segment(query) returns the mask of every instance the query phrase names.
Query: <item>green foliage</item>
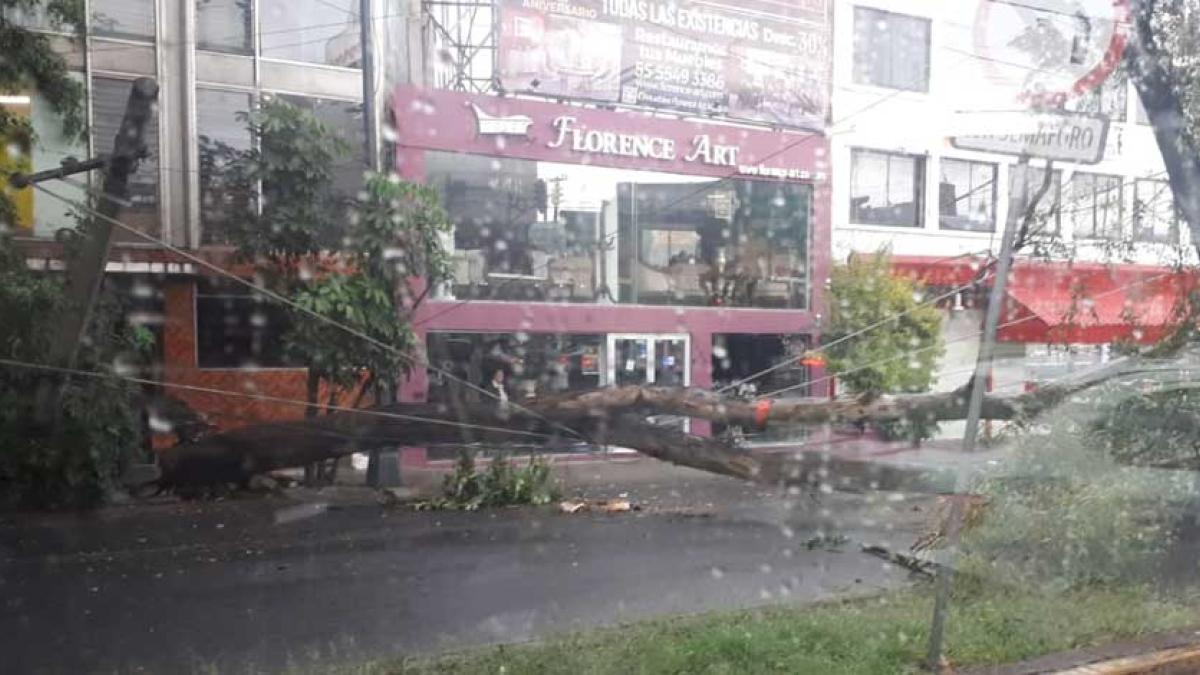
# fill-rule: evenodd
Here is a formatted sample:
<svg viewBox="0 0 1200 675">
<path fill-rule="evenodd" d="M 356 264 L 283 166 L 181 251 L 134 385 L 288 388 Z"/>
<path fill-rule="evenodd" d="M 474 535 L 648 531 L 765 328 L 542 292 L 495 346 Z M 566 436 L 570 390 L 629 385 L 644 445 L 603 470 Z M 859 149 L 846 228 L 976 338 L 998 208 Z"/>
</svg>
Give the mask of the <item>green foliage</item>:
<svg viewBox="0 0 1200 675">
<path fill-rule="evenodd" d="M 1088 437 L 1095 447 L 1120 462 L 1133 465 L 1200 468 L 1200 435 L 1196 434 L 1200 426 L 1200 391 L 1190 386 L 1180 388 L 1172 387 L 1133 391 L 1116 401 L 1103 404 L 1102 412 L 1087 430 Z"/>
<path fill-rule="evenodd" d="M 342 387 L 353 387 L 360 383 L 366 374 L 382 382 L 406 372 L 409 364 L 406 356 L 415 344 L 415 338 L 408 323 L 401 318 L 393 301 L 391 290 L 386 281 L 360 273 L 324 275 L 303 285 L 293 299 L 300 306 L 393 348 L 384 350 L 328 322 L 300 312 L 293 312 L 291 328 L 284 337 L 285 346 L 290 356 L 298 363 L 305 363 L 315 376 Z"/>
<path fill-rule="evenodd" d="M 443 246 L 443 236 L 451 232 L 452 225 L 435 188 L 403 181 L 396 175 L 370 174 L 367 179 L 364 193 L 353 209 L 353 225 L 349 232 L 345 247 L 356 267 L 373 278 L 387 279 L 404 293 L 406 302 L 414 302 L 429 288 L 451 277 L 450 259 Z M 409 285 L 415 278 L 423 288 L 419 294 Z"/>
<path fill-rule="evenodd" d="M 548 461 L 532 455 L 525 467 L 515 467 L 505 455 L 495 456 L 485 471 L 477 471 L 473 455 L 465 450 L 459 457 L 453 472 L 445 476 L 443 481 L 442 496 L 423 505 L 430 508 L 470 510 L 519 505 L 543 505 L 553 502 L 560 497 L 558 487 L 551 475 Z"/>
<path fill-rule="evenodd" d="M 449 220 L 433 190 L 379 174 L 368 174 L 358 201 L 348 202 L 334 193 L 332 168 L 350 149 L 338 132 L 306 111 L 274 98 L 244 117 L 256 149 L 240 150 L 202 138 L 201 158 L 210 171 L 205 188 L 223 201 L 206 205 L 207 213 L 245 258 L 254 262 L 260 275 L 275 291 L 292 298 L 304 310 L 291 312 L 292 327 L 285 337 L 286 349 L 297 362 L 307 364 L 311 376 L 343 387 L 356 386 L 366 378 L 386 383 L 406 372 L 416 342 L 403 310 L 424 296 L 409 284 L 416 277 L 418 286 L 430 287 L 449 276 L 449 264 L 440 236 L 450 230 Z M 347 331 L 322 319 L 330 319 L 352 330 Z"/>
<path fill-rule="evenodd" d="M 825 343 L 832 343 L 882 322 L 882 326 L 858 335 L 825 350 L 831 371 L 843 373 L 837 377 L 852 393 L 876 396 L 886 393 L 927 391 L 932 384 L 935 365 L 942 351 L 941 314 L 934 306 L 921 306 L 921 289 L 914 281 L 893 275 L 889 256 L 882 252 L 871 256 L 854 256 L 847 264 L 834 268 L 831 278 L 828 325 L 823 336 Z"/>
<path fill-rule="evenodd" d="M 98 505 L 115 485 L 119 473 L 141 444 L 142 424 L 137 387 L 115 377 L 73 378 L 65 389 L 58 427 L 35 422 L 35 394 L 47 378 L 42 372 L 0 366 L 0 505 L 36 508 L 82 508 Z M 0 240 L 0 317 L 0 358 L 29 363 L 47 362 L 50 337 L 57 328 L 65 305 L 61 278 L 31 272 L 9 242 Z M 129 328 L 121 320 L 119 309 L 110 298 L 97 307 L 89 327 L 89 338 L 80 351 L 79 368 L 107 373 L 142 359 L 153 339 L 145 329 Z"/>
<path fill-rule="evenodd" d="M 66 60 L 53 49 L 50 38 L 45 34 L 29 30 L 16 17 L 44 16 L 44 25 L 60 30 L 83 31 L 85 15 L 83 0 L 0 0 L 0 85 L 0 93 L 37 92 L 61 118 L 63 132 L 68 138 L 83 138 L 86 131 L 84 99 L 85 87 L 70 76 Z M 36 142 L 36 136 L 28 120 L 0 107 L 0 139 L 26 147 Z M 0 190 L 0 223 L 12 222 L 14 206 L 8 194 Z M 20 162 L 6 170 L 0 169 L 0 181 L 7 183 L 9 171 L 28 171 L 27 162 Z"/>
<path fill-rule="evenodd" d="M 1028 587 L 1076 588 L 1095 583 L 1146 583 L 1161 574 L 1179 525 L 1192 497 L 1192 476 L 1183 473 L 1123 466 L 1095 445 L 1084 432 L 1087 425 L 1058 410 L 1041 430 L 1019 438 L 1015 456 L 971 489 L 989 499 L 984 521 L 965 535 L 963 544 L 968 568 L 983 576 Z"/>
<path fill-rule="evenodd" d="M 224 144 L 203 138 L 201 149 L 202 162 L 222 170 L 211 172 L 229 203 L 224 205 L 226 236 L 236 245 L 242 257 L 260 264 L 262 270 L 272 275 L 284 275 L 286 284 L 302 273 L 299 266 L 304 259 L 339 247 L 343 224 L 347 216 L 345 200 L 336 194 L 333 187 L 333 170 L 337 162 L 349 153 L 349 145 L 336 130 L 306 111 L 277 98 L 265 98 L 256 111 L 238 114 L 248 128 L 255 143 L 250 150 L 235 150 Z"/>
<path fill-rule="evenodd" d="M 927 588 L 855 600 L 764 608 L 653 620 L 548 637 L 530 644 L 494 646 L 434 657 L 411 656 L 321 670 L 339 675 L 468 675 L 574 673 L 604 675 L 624 673 L 886 675 L 929 672 L 921 667 L 927 645 L 932 599 Z M 956 598 L 947 630 L 947 656 L 958 667 L 968 669 L 978 666 L 1007 664 L 1024 659 L 1194 625 L 1197 616 L 1186 594 L 1160 599 L 1144 589 L 1095 589 L 1059 594 L 993 591 L 967 598 Z"/>
<path fill-rule="evenodd" d="M 882 252 L 870 256 L 853 256 L 846 265 L 835 267 L 831 275 L 829 323 L 822 340 L 832 345 L 825 350 L 831 372 L 839 373 L 838 380 L 851 393 L 872 398 L 888 393 L 927 391 L 931 386 L 937 361 L 942 352 L 941 315 L 936 307 L 921 305 L 921 287 L 913 280 L 892 275 L 890 256 Z M 932 437 L 939 427 L 935 421 L 915 418 L 880 423 L 876 426 L 885 439 L 918 441 Z"/>
</svg>

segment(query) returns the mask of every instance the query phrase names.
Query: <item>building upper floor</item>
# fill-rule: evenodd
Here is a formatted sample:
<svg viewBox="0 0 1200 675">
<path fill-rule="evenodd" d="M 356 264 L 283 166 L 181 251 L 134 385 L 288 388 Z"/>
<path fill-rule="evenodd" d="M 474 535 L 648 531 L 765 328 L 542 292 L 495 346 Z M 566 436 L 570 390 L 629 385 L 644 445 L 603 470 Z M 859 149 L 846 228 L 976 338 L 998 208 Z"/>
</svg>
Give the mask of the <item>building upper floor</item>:
<svg viewBox="0 0 1200 675">
<path fill-rule="evenodd" d="M 460 107 L 474 101 L 485 114 L 435 147 L 414 141 L 410 109 L 383 116 L 382 142 L 419 151 L 421 170 L 412 176 L 437 188 L 456 227 L 449 241 L 455 277 L 442 298 L 808 308 L 823 284 L 825 259 L 887 246 L 897 254 L 958 255 L 996 250 L 1015 179 L 1015 157 L 955 148 L 946 137 L 956 113 L 999 106 L 993 58 L 979 43 L 980 7 L 1006 3 L 941 0 L 808 0 L 791 3 L 614 2 L 597 0 L 533 7 L 517 0 L 468 0 L 453 3 L 371 0 L 377 62 L 375 110 L 387 108 L 397 87 L 455 92 Z M 38 92 L 13 92 L 3 103 L 28 115 L 40 140 L 31 150 L 35 170 L 109 150 L 132 79 L 153 76 L 163 87 L 149 134 L 150 154 L 137 170 L 122 220 L 173 245 L 196 247 L 223 243 L 220 187 L 208 152 L 216 143 L 244 149 L 253 143 L 242 116 L 268 95 L 302 106 L 341 132 L 354 148 L 335 171 L 340 192 L 352 199 L 367 168 L 359 0 L 92 0 L 84 39 L 54 29 L 42 16 L 22 17 L 26 24 L 48 30 L 88 92 L 88 138 L 68 140 Z M 1055 164 L 1038 217 L 1045 251 L 1052 255 L 1162 264 L 1189 255 L 1154 139 L 1122 69 L 1066 106 L 1111 118 L 1103 160 L 1095 165 Z M 531 155 L 513 151 L 564 117 L 579 114 L 607 115 L 591 140 L 583 129 L 574 155 Z M 534 101 L 557 110 L 532 116 L 523 136 L 493 132 L 494 151 L 463 153 L 457 147 L 513 121 L 486 117 L 494 101 Z M 69 205 L 31 192 L 21 224 L 24 234 L 45 237 L 71 223 Z M 815 151 L 800 163 L 767 162 L 765 175 L 754 175 L 739 142 L 764 136 L 780 148 L 780 160 L 797 148 Z M 665 140 L 678 141 L 681 158 L 700 135 L 712 141 L 707 155 L 722 171 L 698 170 L 666 156 Z M 99 185 L 94 175 L 52 186 L 73 200 Z M 1045 166 L 1036 160 L 1026 182 L 1039 187 Z M 638 165 L 609 160 L 638 155 Z"/>
<path fill-rule="evenodd" d="M 833 115 L 828 134 L 832 145 L 834 257 L 887 247 L 899 255 L 958 256 L 998 251 L 1015 187 L 1023 180 L 1030 194 L 1039 193 L 1046 177 L 1046 162 L 1033 158 L 1031 170 L 1020 178 L 1016 156 L 956 148 L 951 137 L 972 112 L 1029 110 L 1020 93 L 1039 72 L 1014 47 L 1027 32 L 1053 33 L 1024 2 L 937 0 L 839 0 L 834 3 Z M 1033 220 L 1037 243 L 1023 251 L 1057 258 L 1161 264 L 1192 259 L 1189 238 L 1178 217 L 1157 144 L 1122 61 L 1110 71 L 1061 103 L 1066 111 L 1105 116 L 1110 122 L 1100 161 L 1093 164 L 1055 162 Z M 1031 58 L 1055 59 L 1047 40 L 1027 38 Z"/>
<path fill-rule="evenodd" d="M 252 144 L 244 116 L 262 97 L 277 96 L 308 110 L 343 134 L 353 149 L 337 166 L 338 185 L 353 195 L 366 167 L 359 0 L 90 0 L 83 27 L 58 25 L 44 12 L 7 11 L 9 18 L 48 35 L 55 50 L 65 57 L 71 76 L 87 88 L 84 115 L 88 129 L 82 138 L 64 137 L 59 116 L 39 91 L 9 92 L 5 107 L 27 116 L 38 139 L 30 149 L 32 170 L 55 168 L 67 157 L 84 158 L 110 152 L 133 80 L 151 77 L 159 83 L 159 95 L 145 136 L 148 152 L 130 179 L 130 195 L 120 218 L 143 233 L 177 246 L 196 248 L 220 238 L 208 225 L 213 219 L 212 163 L 204 152 L 219 142 L 240 150 Z M 60 228 L 73 226 L 72 205 L 31 190 L 23 194 L 17 235 L 47 238 Z M 99 171 L 45 186 L 75 202 L 100 189 Z M 386 0 L 372 0 L 376 15 L 386 12 Z M 146 243 L 126 233 L 121 239 Z"/>
<path fill-rule="evenodd" d="M 397 86 L 475 96 L 479 110 L 501 100 L 538 101 L 540 133 L 565 132 L 557 118 L 602 115 L 567 144 L 580 150 L 555 157 L 458 150 L 495 120 L 475 119 L 440 146 L 420 150 L 421 172 L 408 176 L 436 187 L 456 228 L 447 241 L 455 279 L 437 292 L 439 298 L 809 309 L 828 247 L 827 220 L 828 151 L 821 131 L 828 109 L 828 16 L 826 3 L 676 3 L 643 11 L 634 3 L 580 1 L 583 14 L 567 16 L 563 7 L 530 8 L 514 0 L 447 2 L 372 0 L 379 99 L 366 104 L 383 111 Z M 359 4 L 358 0 L 194 0 L 94 0 L 82 40 L 36 16 L 21 17 L 26 24 L 49 32 L 88 92 L 89 135 L 84 140 L 63 138 L 53 112 L 37 92 L 24 93 L 24 108 L 40 138 L 32 152 L 34 170 L 54 167 L 64 158 L 105 153 L 111 146 L 131 83 L 143 75 L 159 80 L 161 97 L 148 132 L 149 154 L 132 178 L 131 196 L 120 218 L 153 238 L 184 247 L 222 246 L 227 214 L 215 148 L 247 149 L 254 144 L 244 117 L 265 97 L 277 97 L 308 110 L 344 135 L 355 150 L 336 169 L 339 193 L 353 200 L 367 165 Z M 31 191 L 20 234 L 43 238 L 70 224 L 70 205 Z M 410 155 L 414 145 L 409 110 L 395 110 L 378 135 Z M 99 188 L 97 175 L 50 186 L 74 201 Z"/>
</svg>

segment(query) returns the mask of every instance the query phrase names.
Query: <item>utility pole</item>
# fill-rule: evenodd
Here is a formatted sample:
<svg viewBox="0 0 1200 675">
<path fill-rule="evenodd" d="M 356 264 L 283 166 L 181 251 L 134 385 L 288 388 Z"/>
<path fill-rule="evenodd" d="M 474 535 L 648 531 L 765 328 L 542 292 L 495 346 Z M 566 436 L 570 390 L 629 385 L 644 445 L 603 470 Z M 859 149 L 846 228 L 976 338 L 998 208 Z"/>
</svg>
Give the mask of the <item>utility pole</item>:
<svg viewBox="0 0 1200 675">
<path fill-rule="evenodd" d="M 377 62 L 375 48 L 373 0 L 360 0 L 359 11 L 361 39 L 361 60 L 363 99 L 363 115 L 367 148 L 367 164 L 370 171 L 377 172 L 381 169 L 379 138 L 379 112 L 376 106 Z M 401 485 L 399 453 L 396 449 L 370 451 L 366 482 L 373 487 L 397 487 Z M 394 402 L 399 382 L 387 382 L 376 386 L 377 403 L 386 404 Z"/>
<path fill-rule="evenodd" d="M 962 447 L 964 454 L 975 451 L 984 394 L 994 355 L 996 336 L 1014 251 L 1014 243 L 1027 209 L 1028 197 L 1027 173 L 1029 157 L 1022 154 L 1013 169 L 1014 177 L 1002 245 L 987 307 L 981 344 L 973 377 Z M 933 672 L 939 672 L 943 652 L 944 634 L 953 574 L 952 561 L 937 567 L 934 614 L 931 623 L 928 665 Z M 965 517 L 966 504 L 959 492 L 956 477 L 956 487 L 951 497 L 952 501 L 946 535 L 948 555 L 952 557 L 956 554 Z M 1048 160 L 1045 171 L 1051 172 L 1052 168 Z"/>
<path fill-rule="evenodd" d="M 99 216 L 92 218 L 80 254 L 67 268 L 66 307 L 59 330 L 51 345 L 50 364 L 70 369 L 75 367 L 79 348 L 88 326 L 100 289 L 113 238 L 112 220 L 118 219 L 121 205 L 129 199 L 129 178 L 147 152 L 145 133 L 158 93 L 158 84 L 152 78 L 139 78 L 133 83 L 121 125 L 114 141 L 113 151 L 107 159 L 102 198 L 96 208 Z M 63 386 L 66 381 L 65 377 L 55 382 L 44 380 L 37 393 L 37 415 L 40 423 L 56 419 Z M 94 167 L 99 160 L 88 160 L 78 166 Z M 51 172 L 46 178 L 60 177 Z M 27 177 L 31 182 L 35 177 Z"/>
<path fill-rule="evenodd" d="M 376 87 L 377 67 L 375 49 L 373 13 L 373 0 L 360 0 L 361 59 L 364 120 L 367 145 L 367 164 L 371 171 L 379 171 L 381 167 L 379 140 L 379 116 L 376 107 L 377 92 Z"/>
</svg>

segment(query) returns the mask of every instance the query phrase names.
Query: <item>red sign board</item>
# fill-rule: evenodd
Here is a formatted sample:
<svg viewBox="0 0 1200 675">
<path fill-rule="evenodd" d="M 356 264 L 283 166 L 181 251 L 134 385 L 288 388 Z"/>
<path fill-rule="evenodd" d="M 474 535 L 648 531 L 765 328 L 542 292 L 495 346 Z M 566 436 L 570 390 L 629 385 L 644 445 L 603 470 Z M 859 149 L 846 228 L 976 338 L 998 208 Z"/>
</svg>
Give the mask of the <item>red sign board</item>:
<svg viewBox="0 0 1200 675">
<path fill-rule="evenodd" d="M 821 134 L 772 131 L 701 122 L 657 117 L 638 111 L 615 111 L 547 103 L 541 101 L 404 87 L 398 89 L 393 100 L 401 148 L 457 152 L 533 160 L 707 176 L 810 181 L 824 181 L 827 175 L 828 140 Z"/>
</svg>

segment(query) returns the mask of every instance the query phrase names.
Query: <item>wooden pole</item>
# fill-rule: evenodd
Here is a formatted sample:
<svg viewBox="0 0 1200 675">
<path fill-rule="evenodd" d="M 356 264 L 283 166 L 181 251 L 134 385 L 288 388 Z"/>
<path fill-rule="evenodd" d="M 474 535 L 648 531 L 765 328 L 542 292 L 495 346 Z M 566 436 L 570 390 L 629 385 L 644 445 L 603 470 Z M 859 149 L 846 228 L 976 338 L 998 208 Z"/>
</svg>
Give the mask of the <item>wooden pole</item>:
<svg viewBox="0 0 1200 675">
<path fill-rule="evenodd" d="M 96 207 L 99 216 L 92 218 L 80 255 L 68 266 L 66 291 L 67 303 L 60 327 L 51 344 L 50 363 L 67 369 L 74 369 L 80 345 L 85 334 L 99 294 L 113 238 L 113 221 L 119 218 L 121 205 L 129 199 L 129 178 L 146 152 L 145 131 L 150 121 L 158 91 L 158 84 L 152 78 L 139 78 L 133 82 L 122 122 L 113 144 L 113 151 L 108 158 L 103 189 L 104 196 Z M 37 414 L 39 421 L 46 422 L 57 418 L 62 390 L 67 380 L 65 376 L 43 382 L 37 393 Z"/>
</svg>

